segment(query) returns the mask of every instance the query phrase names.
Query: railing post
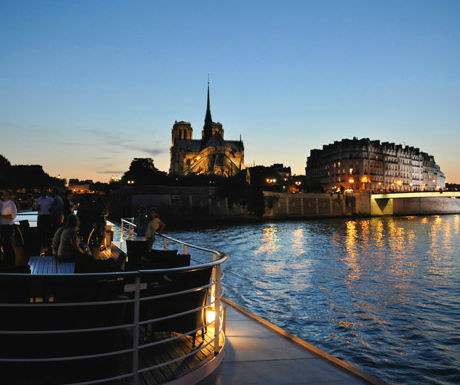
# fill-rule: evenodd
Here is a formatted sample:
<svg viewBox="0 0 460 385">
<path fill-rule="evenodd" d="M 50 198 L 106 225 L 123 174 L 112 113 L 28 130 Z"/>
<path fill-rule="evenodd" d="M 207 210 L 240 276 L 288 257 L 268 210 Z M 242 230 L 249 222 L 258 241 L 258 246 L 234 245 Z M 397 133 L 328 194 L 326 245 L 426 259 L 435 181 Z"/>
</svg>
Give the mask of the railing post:
<svg viewBox="0 0 460 385">
<path fill-rule="evenodd" d="M 215 320 L 214 325 L 215 329 L 214 336 L 215 340 L 214 341 L 214 354 L 217 355 L 220 350 L 220 343 L 219 339 L 220 335 L 219 330 L 220 332 L 220 309 L 221 305 L 220 296 L 221 274 L 221 263 L 215 266 L 216 273 L 215 296 Z"/>
<path fill-rule="evenodd" d="M 187 254 L 188 252 L 188 246 L 186 245 L 184 245 L 184 254 Z"/>
<path fill-rule="evenodd" d="M 133 334 L 133 354 L 132 361 L 133 381 L 133 385 L 138 385 L 138 378 L 139 372 L 138 374 L 139 362 L 139 328 L 140 306 L 140 277 L 138 274 L 135 279 L 135 294 L 133 322 L 134 323 Z"/>
<path fill-rule="evenodd" d="M 216 268 L 213 268 L 212 271 L 212 282 L 214 283 L 211 287 L 211 302 L 214 302 L 215 298 L 216 286 Z M 212 255 L 213 262 L 217 260 L 217 256 L 214 252 Z"/>
<path fill-rule="evenodd" d="M 120 241 L 120 245 L 122 241 L 123 243 L 124 229 L 124 222 L 122 218 L 121 223 L 121 228 Z"/>
<path fill-rule="evenodd" d="M 164 250 L 167 250 L 167 238 L 163 238 L 164 242 Z"/>
</svg>

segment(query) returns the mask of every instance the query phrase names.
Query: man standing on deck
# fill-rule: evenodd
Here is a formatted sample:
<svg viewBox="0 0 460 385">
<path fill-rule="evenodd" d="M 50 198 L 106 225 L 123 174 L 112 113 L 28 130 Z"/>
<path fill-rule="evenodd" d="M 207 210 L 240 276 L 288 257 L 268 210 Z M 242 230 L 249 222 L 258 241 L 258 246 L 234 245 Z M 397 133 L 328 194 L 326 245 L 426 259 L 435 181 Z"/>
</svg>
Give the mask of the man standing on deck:
<svg viewBox="0 0 460 385">
<path fill-rule="evenodd" d="M 51 214 L 50 210 L 53 200 L 47 193 L 46 189 L 43 189 L 41 195 L 37 200 L 36 206 L 38 211 L 38 219 L 37 224 L 40 240 L 40 245 L 41 249 L 49 248 L 52 235 L 51 232 L 52 223 Z"/>
<path fill-rule="evenodd" d="M 15 266 L 15 256 L 14 249 L 12 245 L 11 240 L 13 234 L 14 228 L 14 221 L 16 217 L 17 213 L 17 209 L 15 204 L 11 199 L 11 192 L 5 190 L 2 195 L 2 203 L 0 219 L 0 244 L 3 250 L 5 264 L 9 266 Z"/>
<path fill-rule="evenodd" d="M 51 226 L 52 231 L 51 234 L 54 235 L 55 231 L 62 225 L 64 216 L 64 202 L 61 196 L 60 196 L 57 188 L 53 188 L 52 194 L 53 198 L 54 198 L 50 208 L 50 212 L 52 220 L 52 228 Z"/>
</svg>

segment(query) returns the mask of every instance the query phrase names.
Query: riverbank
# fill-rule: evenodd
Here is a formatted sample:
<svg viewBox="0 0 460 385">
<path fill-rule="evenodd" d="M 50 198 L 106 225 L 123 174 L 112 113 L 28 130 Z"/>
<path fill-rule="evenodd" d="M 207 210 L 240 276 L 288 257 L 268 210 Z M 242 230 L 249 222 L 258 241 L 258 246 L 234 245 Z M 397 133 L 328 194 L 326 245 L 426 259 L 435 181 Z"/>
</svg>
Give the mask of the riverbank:
<svg viewBox="0 0 460 385">
<path fill-rule="evenodd" d="M 185 227 L 201 225 L 220 225 L 262 223 L 267 220 L 280 220 L 345 217 L 350 218 L 391 215 L 396 216 L 445 214 L 460 213 L 460 192 L 429 192 L 407 193 L 373 194 L 369 192 L 362 192 L 338 194 L 310 193 L 285 193 L 264 191 L 249 197 L 245 203 L 231 201 L 228 196 L 223 196 L 216 187 L 196 187 L 156 186 L 148 191 L 130 188 L 117 191 L 110 196 L 109 209 L 112 218 L 116 220 L 135 216 L 139 207 L 155 206 L 159 208 L 161 217 L 170 226 Z"/>
</svg>

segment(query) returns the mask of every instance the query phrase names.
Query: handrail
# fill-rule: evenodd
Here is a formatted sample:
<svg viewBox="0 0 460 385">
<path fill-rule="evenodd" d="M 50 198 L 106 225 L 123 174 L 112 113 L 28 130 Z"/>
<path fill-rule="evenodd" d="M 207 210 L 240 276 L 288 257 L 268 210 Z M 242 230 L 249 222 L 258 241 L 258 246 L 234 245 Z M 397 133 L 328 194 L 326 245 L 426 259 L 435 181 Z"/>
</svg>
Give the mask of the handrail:
<svg viewBox="0 0 460 385">
<path fill-rule="evenodd" d="M 223 256 L 226 254 L 224 253 L 219 251 L 204 247 L 198 246 L 182 241 L 179 240 L 161 233 L 156 232 L 155 234 L 163 238 L 182 245 L 193 248 L 197 250 L 213 253 Z M 121 227 L 122 233 L 120 241 L 123 241 L 123 233 L 124 235 L 123 227 L 123 223 L 129 224 L 130 228 L 130 233 L 136 226 L 136 224 L 122 217 L 121 222 Z"/>
<path fill-rule="evenodd" d="M 115 320 L 107 326 L 96 324 L 83 325 L 84 329 L 75 324 L 73 329 L 25 330 L 0 330 L 0 335 L 8 335 L 12 338 L 16 335 L 62 335 L 80 333 L 102 333 L 112 330 L 126 329 L 131 330 L 132 340 L 130 344 L 125 347 L 115 346 L 110 347 L 108 351 L 102 353 L 89 351 L 81 352 L 77 355 L 56 357 L 18 357 L 12 356 L 0 357 L 0 362 L 34 363 L 69 362 L 73 360 L 100 359 L 106 357 L 131 355 L 132 363 L 125 366 L 129 368 L 115 376 L 110 372 L 111 377 L 81 380 L 68 385 L 85 385 L 101 383 L 116 379 L 131 379 L 130 384 L 138 385 L 140 374 L 168 365 L 196 354 L 204 349 L 209 352 L 209 347 L 213 346 L 214 356 L 208 357 L 200 355 L 200 360 L 210 360 L 222 353 L 223 345 L 221 341 L 223 336 L 224 310 L 220 303 L 223 292 L 221 288 L 221 280 L 223 276 L 221 266 L 228 258 L 225 253 L 205 247 L 193 245 L 163 234 L 157 234 L 164 239 L 165 245 L 168 241 L 183 245 L 185 252 L 188 247 L 208 253 L 212 255 L 212 260 L 192 266 L 174 268 L 111 273 L 70 274 L 40 276 L 27 274 L 14 274 L 0 273 L 0 280 L 7 277 L 24 280 L 34 286 L 34 280 L 49 282 L 69 279 L 76 280 L 82 279 L 121 280 L 126 279 L 124 284 L 130 286 L 129 290 L 124 286 L 126 298 L 90 301 L 68 302 L 14 303 L 0 303 L 0 308 L 10 308 L 10 314 L 18 309 L 18 314 L 22 309 L 41 308 L 45 313 L 48 308 L 55 309 L 61 307 L 63 312 L 67 309 L 82 307 L 94 309 L 99 306 L 130 306 L 133 310 L 130 318 L 119 323 Z M 194 271 L 205 267 L 212 268 L 212 277 L 208 284 L 201 284 L 196 287 L 162 293 L 154 295 L 141 295 L 151 275 L 167 275 L 168 273 Z M 193 336 L 200 331 L 212 338 L 204 340 L 197 347 L 193 346 L 190 350 L 184 350 L 179 357 L 159 362 L 142 367 L 139 360 L 140 351 L 156 345 Z M 204 322 L 195 327 L 180 334 L 145 343 L 139 340 L 141 328 L 145 328 L 158 322 L 164 322 L 174 318 L 186 316 L 198 311 L 203 312 Z M 144 307 L 149 306 L 149 301 L 171 298 L 173 304 L 175 296 L 196 292 L 202 290 L 208 290 L 207 300 L 202 304 L 188 308 L 176 309 L 173 314 L 158 315 L 154 318 L 148 317 L 144 319 L 140 318 L 141 311 Z M 134 234 L 135 224 L 122 218 L 122 229 L 124 222 L 132 227 L 130 234 Z M 215 313 L 214 319 L 207 321 L 206 314 L 210 311 Z M 211 332 L 207 331 L 210 325 L 215 325 Z"/>
</svg>

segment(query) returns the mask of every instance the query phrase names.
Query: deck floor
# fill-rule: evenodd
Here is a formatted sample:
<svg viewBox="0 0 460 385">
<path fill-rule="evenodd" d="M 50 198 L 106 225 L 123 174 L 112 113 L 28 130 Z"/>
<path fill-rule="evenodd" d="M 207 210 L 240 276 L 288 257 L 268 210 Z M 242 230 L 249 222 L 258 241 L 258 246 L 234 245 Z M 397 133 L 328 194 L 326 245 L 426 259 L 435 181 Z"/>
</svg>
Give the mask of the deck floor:
<svg viewBox="0 0 460 385">
<path fill-rule="evenodd" d="M 29 260 L 29 265 L 31 270 L 31 274 L 38 275 L 64 274 L 73 274 L 75 267 L 75 262 L 59 262 L 55 260 L 55 257 L 51 256 L 32 256 Z"/>
<path fill-rule="evenodd" d="M 226 338 L 225 355 L 223 361 L 217 370 L 197 385 L 243 385 L 247 384 L 260 385 L 362 385 L 371 383 L 364 380 L 322 358 L 278 334 L 227 304 Z"/>
<path fill-rule="evenodd" d="M 201 333 L 197 334 L 195 346 L 192 346 L 192 338 L 189 336 L 182 337 L 176 340 L 164 344 L 160 344 L 153 347 L 141 350 L 140 359 L 140 368 L 144 368 L 160 364 L 167 361 L 173 360 L 202 347 L 197 353 L 173 363 L 141 373 L 139 378 L 142 385 L 153 385 L 165 383 L 181 377 L 193 371 L 212 359 L 214 356 L 213 342 L 206 346 L 205 345 L 212 341 L 214 333 L 214 329 L 209 327 L 204 339 L 201 337 Z M 164 338 L 175 335 L 174 333 L 163 333 L 156 336 Z"/>
</svg>

